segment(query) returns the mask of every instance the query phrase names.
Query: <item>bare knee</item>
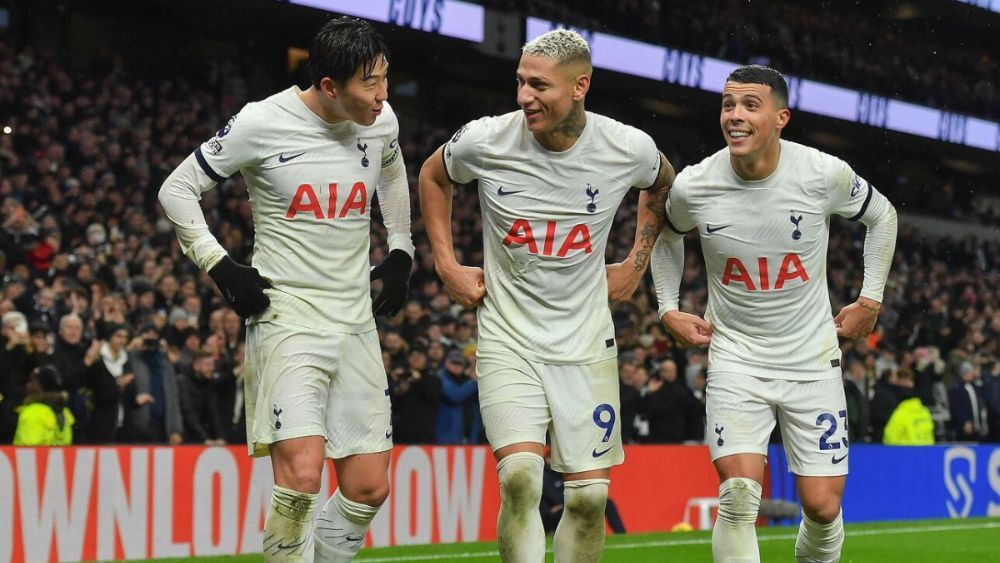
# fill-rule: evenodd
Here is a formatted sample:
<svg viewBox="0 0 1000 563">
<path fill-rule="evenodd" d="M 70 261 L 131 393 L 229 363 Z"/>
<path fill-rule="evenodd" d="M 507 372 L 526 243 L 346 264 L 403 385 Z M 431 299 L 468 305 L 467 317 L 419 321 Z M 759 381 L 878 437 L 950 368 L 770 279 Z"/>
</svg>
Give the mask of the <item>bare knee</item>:
<svg viewBox="0 0 1000 563">
<path fill-rule="evenodd" d="M 834 521 L 841 511 L 841 504 L 839 499 L 834 495 L 829 495 L 819 499 L 803 499 L 803 504 L 802 506 L 805 516 L 814 522 L 821 524 L 827 524 Z"/>
<path fill-rule="evenodd" d="M 341 492 L 345 497 L 354 502 L 374 507 L 379 507 L 385 502 L 390 492 L 390 486 L 387 478 L 379 480 L 370 480 L 354 483 L 340 483 Z"/>
<path fill-rule="evenodd" d="M 318 493 L 320 489 L 321 471 L 303 464 L 294 465 L 275 472 L 276 484 L 285 488 L 301 492 L 313 494 Z"/>
</svg>

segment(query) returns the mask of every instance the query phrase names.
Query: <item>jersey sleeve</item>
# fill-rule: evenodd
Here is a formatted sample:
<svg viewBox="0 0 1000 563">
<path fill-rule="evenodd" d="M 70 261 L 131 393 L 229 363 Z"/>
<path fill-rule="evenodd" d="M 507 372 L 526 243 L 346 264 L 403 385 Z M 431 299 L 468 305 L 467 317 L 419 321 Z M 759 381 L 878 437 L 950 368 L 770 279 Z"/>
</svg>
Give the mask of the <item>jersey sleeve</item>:
<svg viewBox="0 0 1000 563">
<path fill-rule="evenodd" d="M 668 194 L 666 206 L 665 226 L 675 233 L 683 235 L 697 227 L 697 223 L 690 209 L 689 194 L 686 184 L 687 175 L 682 172 L 676 178 Z"/>
<path fill-rule="evenodd" d="M 632 153 L 635 157 L 635 170 L 631 185 L 637 188 L 644 190 L 653 186 L 659 174 L 661 164 L 660 153 L 651 137 L 644 132 L 633 129 Z"/>
<path fill-rule="evenodd" d="M 195 151 L 195 156 L 199 165 L 207 175 L 217 182 L 222 182 L 241 169 L 259 162 L 261 151 L 259 118 L 251 105 L 247 105 L 238 114 L 233 116 L 213 137 L 199 146 Z"/>
<path fill-rule="evenodd" d="M 489 123 L 485 117 L 471 122 L 458 129 L 444 147 L 443 151 L 445 168 L 450 179 L 455 183 L 463 184 L 468 183 L 480 177 L 483 172 L 484 150 L 488 143 L 489 131 Z"/>
<path fill-rule="evenodd" d="M 401 158 L 401 154 L 398 141 L 399 133 L 399 124 L 396 116 L 387 103 L 383 106 L 388 109 L 385 116 L 387 118 L 385 127 L 383 149 L 381 157 L 381 168 L 385 169 L 391 166 L 397 160 Z"/>
<path fill-rule="evenodd" d="M 867 181 L 854 172 L 852 168 L 845 162 L 834 157 L 830 157 L 826 167 L 828 187 L 828 213 L 836 214 L 855 221 L 863 217 L 871 202 L 874 189 Z"/>
</svg>

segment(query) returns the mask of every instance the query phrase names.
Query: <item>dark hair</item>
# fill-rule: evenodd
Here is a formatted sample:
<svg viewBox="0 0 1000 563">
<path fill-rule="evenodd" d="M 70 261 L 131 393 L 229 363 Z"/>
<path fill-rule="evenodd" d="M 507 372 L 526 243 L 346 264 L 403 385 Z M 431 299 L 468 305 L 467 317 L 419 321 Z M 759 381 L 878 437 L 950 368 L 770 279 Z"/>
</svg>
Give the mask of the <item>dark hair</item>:
<svg viewBox="0 0 1000 563">
<path fill-rule="evenodd" d="M 784 108 L 788 107 L 788 87 L 785 78 L 781 73 L 774 69 L 763 65 L 752 64 L 741 66 L 736 69 L 728 76 L 726 81 L 747 84 L 762 84 L 770 87 L 772 93 L 779 102 L 779 107 Z"/>
<path fill-rule="evenodd" d="M 31 374 L 34 377 L 36 377 L 43 391 L 50 392 L 63 390 L 63 380 L 59 371 L 54 365 L 48 364 L 44 364 L 34 369 Z"/>
<path fill-rule="evenodd" d="M 330 20 L 316 33 L 310 48 L 309 69 L 312 85 L 319 89 L 322 78 L 328 77 L 341 84 L 346 83 L 360 66 L 363 78 L 367 79 L 373 73 L 380 56 L 390 59 L 388 47 L 382 35 L 368 21 L 345 16 Z"/>
</svg>

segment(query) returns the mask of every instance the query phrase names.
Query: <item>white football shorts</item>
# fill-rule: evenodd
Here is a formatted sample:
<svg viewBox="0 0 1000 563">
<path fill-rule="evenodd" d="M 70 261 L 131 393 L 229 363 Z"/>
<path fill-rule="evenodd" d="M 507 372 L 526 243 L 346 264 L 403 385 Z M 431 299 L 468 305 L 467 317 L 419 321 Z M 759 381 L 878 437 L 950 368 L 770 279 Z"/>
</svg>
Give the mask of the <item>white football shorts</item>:
<svg viewBox="0 0 1000 563">
<path fill-rule="evenodd" d="M 709 373 L 707 381 L 707 423 L 706 440 L 709 444 L 712 460 L 735 454 L 752 453 L 767 455 L 768 441 L 776 422 L 779 424 L 789 467 L 793 474 L 807 476 L 838 476 L 848 474 L 848 436 L 846 402 L 842 379 L 838 377 L 809 381 L 766 379 L 727 372 Z"/>
<path fill-rule="evenodd" d="M 325 458 L 339 459 L 350 455 L 379 452 L 391 449 L 391 409 L 386 378 L 376 329 L 357 334 L 331 332 L 276 322 L 264 322 L 247 326 L 245 374 L 245 391 L 248 449 L 251 456 L 269 455 L 269 445 L 282 440 L 307 436 L 322 436 L 326 439 Z"/>
<path fill-rule="evenodd" d="M 560 473 L 574 473 L 611 467 L 625 462 L 621 440 L 617 358 L 612 358 L 588 365 L 563 365 L 545 364 L 524 359 L 512 353 L 478 351 L 477 356 L 477 371 L 480 406 L 485 431 L 493 451 L 518 442 L 534 442 L 545 444 L 547 430 L 551 441 L 551 466 Z"/>
</svg>

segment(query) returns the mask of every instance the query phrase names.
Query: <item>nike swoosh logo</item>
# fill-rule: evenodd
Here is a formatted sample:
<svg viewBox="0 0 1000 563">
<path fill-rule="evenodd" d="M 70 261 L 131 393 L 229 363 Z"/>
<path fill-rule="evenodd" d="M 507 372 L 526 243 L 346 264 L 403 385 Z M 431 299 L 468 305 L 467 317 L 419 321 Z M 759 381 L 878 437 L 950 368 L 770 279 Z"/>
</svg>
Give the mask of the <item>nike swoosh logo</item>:
<svg viewBox="0 0 1000 563">
<path fill-rule="evenodd" d="M 305 153 L 303 152 L 297 154 L 286 157 L 285 157 L 283 153 L 279 155 L 279 159 L 278 159 L 280 163 L 284 163 L 290 161 L 303 155 Z"/>
<path fill-rule="evenodd" d="M 718 226 L 720 227 L 713 228 L 709 225 L 707 225 L 706 228 L 706 232 L 707 234 L 711 234 L 729 227 L 730 225 Z"/>
<path fill-rule="evenodd" d="M 832 463 L 834 464 L 838 464 L 842 461 L 847 458 L 847 454 L 845 454 L 845 455 L 837 459 L 836 455 L 832 455 Z"/>
<path fill-rule="evenodd" d="M 392 429 L 390 429 L 385 432 L 385 437 L 386 439 L 390 439 L 392 435 Z"/>
<path fill-rule="evenodd" d="M 391 149 L 395 149 L 397 145 L 398 141 L 398 139 L 393 139 L 389 144 L 389 148 Z"/>
<path fill-rule="evenodd" d="M 602 451 L 598 452 L 596 448 L 593 450 L 592 455 L 595 459 L 602 456 L 613 448 L 615 446 L 610 446 L 610 447 Z"/>
<path fill-rule="evenodd" d="M 513 191 L 503 191 L 504 187 L 500 186 L 497 191 L 497 195 L 500 196 L 504 196 L 508 195 L 517 194 L 522 192 L 525 190 Z"/>
</svg>

